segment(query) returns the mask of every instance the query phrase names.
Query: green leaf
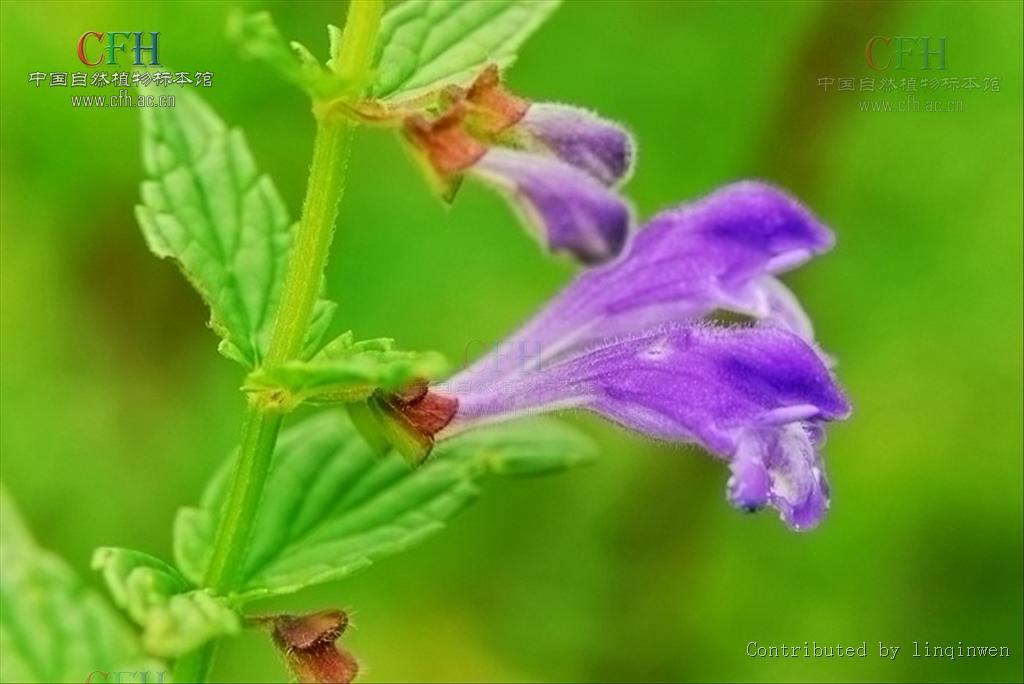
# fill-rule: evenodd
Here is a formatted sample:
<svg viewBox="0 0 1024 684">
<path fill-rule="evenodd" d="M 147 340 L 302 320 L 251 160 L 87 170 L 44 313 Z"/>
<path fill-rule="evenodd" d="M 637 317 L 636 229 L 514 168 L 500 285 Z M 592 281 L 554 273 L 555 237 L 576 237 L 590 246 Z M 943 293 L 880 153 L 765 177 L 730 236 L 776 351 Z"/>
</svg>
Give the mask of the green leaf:
<svg viewBox="0 0 1024 684">
<path fill-rule="evenodd" d="M 113 599 L 143 630 L 143 644 L 147 652 L 164 657 L 173 658 L 188 652 L 215 637 L 237 633 L 241 627 L 239 617 L 224 599 L 215 597 L 205 590 L 193 590 L 191 584 L 172 566 L 159 559 L 142 552 L 126 549 L 106 547 L 97 549 L 93 558 L 93 567 L 102 571 Z"/>
<path fill-rule="evenodd" d="M 82 682 L 94 671 L 150 672 L 153 680 L 166 669 L 163 664 L 145 655 L 136 635 L 102 596 L 85 585 L 66 564 L 53 554 L 37 546 L 5 492 L 0 490 L 0 642 L 0 682 Z"/>
<path fill-rule="evenodd" d="M 346 403 L 345 407 L 348 417 L 354 429 L 376 455 L 381 456 L 386 455 L 392 446 L 381 430 L 380 420 L 375 414 L 375 408 L 371 406 L 370 401 Z"/>
<path fill-rule="evenodd" d="M 390 100 L 411 99 L 450 85 L 467 85 L 491 63 L 505 69 L 514 62 L 519 47 L 557 8 L 559 0 L 489 0 L 485 2 L 465 0 L 407 0 L 387 13 L 382 21 L 375 65 L 376 77 L 371 93 L 374 98 Z"/>
<path fill-rule="evenodd" d="M 229 128 L 197 94 L 185 90 L 177 96 L 176 107 L 142 109 L 144 166 L 149 179 L 141 184 L 142 203 L 135 212 L 150 249 L 160 257 L 174 259 L 211 309 L 211 326 L 222 339 L 219 349 L 224 355 L 252 368 L 257 367 L 266 353 L 293 239 L 292 223 L 280 195 L 268 177 L 260 174 L 241 132 Z M 321 299 L 314 313 L 314 329 L 322 335 L 334 305 Z M 319 340 L 311 339 L 307 348 L 315 347 Z"/>
<path fill-rule="evenodd" d="M 448 370 L 444 357 L 435 352 L 415 352 L 396 350 L 392 339 L 382 338 L 354 342 L 352 333 L 348 332 L 336 338 L 310 359 L 291 361 L 272 368 L 261 368 L 250 373 L 244 386 L 245 390 L 257 393 L 270 393 L 278 395 L 275 400 L 289 410 L 303 402 L 320 403 L 352 402 L 366 400 L 376 389 L 397 390 L 414 380 L 435 378 Z"/>
<path fill-rule="evenodd" d="M 236 601 L 294 592 L 308 586 L 341 579 L 385 556 L 397 553 L 444 528 L 446 522 L 478 496 L 477 482 L 489 475 L 537 475 L 558 471 L 591 460 L 592 443 L 577 432 L 553 420 L 541 419 L 476 432 L 441 443 L 427 464 L 412 470 L 396 453 L 382 459 L 376 456 L 339 412 L 325 411 L 286 431 L 280 439 L 255 527 L 255 532 Z M 175 525 L 175 559 L 186 576 L 196 582 L 202 577 L 209 560 L 218 511 L 224 495 L 229 465 L 225 465 L 206 491 L 200 507 L 181 510 Z"/>
<path fill-rule="evenodd" d="M 268 65 L 287 81 L 297 85 L 311 94 L 325 97 L 341 89 L 344 85 L 334 71 L 325 68 L 307 47 L 295 41 L 287 42 L 274 23 L 271 14 L 266 11 L 248 14 L 236 9 L 228 18 L 227 38 L 237 46 L 243 58 L 259 60 Z M 331 26 L 329 30 L 332 54 L 335 48 L 335 27 Z"/>
<path fill-rule="evenodd" d="M 343 30 L 339 27 L 332 24 L 328 24 L 329 50 L 330 58 L 327 63 L 328 68 L 333 72 L 341 53 L 341 47 L 343 35 Z"/>
</svg>

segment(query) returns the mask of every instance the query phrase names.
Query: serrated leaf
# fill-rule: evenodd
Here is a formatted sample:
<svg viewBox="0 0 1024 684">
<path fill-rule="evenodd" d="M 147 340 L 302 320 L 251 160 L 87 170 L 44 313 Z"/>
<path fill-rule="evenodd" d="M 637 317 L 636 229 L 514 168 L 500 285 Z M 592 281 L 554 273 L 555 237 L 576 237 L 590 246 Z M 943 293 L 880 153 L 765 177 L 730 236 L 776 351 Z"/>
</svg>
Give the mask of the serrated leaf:
<svg viewBox="0 0 1024 684">
<path fill-rule="evenodd" d="M 286 431 L 280 439 L 257 521 L 241 585 L 234 598 L 239 601 L 295 592 L 307 586 L 341 579 L 385 556 L 397 553 L 442 529 L 445 523 L 478 495 L 477 482 L 489 475 L 536 475 L 561 470 L 590 460 L 593 444 L 577 432 L 553 420 L 539 419 L 477 432 L 442 443 L 424 466 L 412 470 L 396 453 L 381 459 L 364 443 L 341 413 L 325 411 Z M 196 582 L 203 576 L 210 557 L 216 517 L 225 492 L 228 470 L 227 464 L 206 490 L 200 507 L 181 510 L 175 524 L 175 558 L 185 575 Z"/>
<path fill-rule="evenodd" d="M 325 97 L 342 89 L 345 85 L 333 70 L 326 69 L 307 47 L 295 41 L 287 42 L 274 23 L 271 14 L 265 11 L 247 14 L 237 9 L 229 17 L 227 28 L 227 38 L 237 45 L 242 56 L 248 59 L 257 59 L 268 65 L 287 81 L 297 85 L 311 94 Z M 330 32 L 332 55 L 334 48 L 334 34 Z"/>
<path fill-rule="evenodd" d="M 242 56 L 247 59 L 257 59 L 271 67 L 287 80 L 304 87 L 323 74 L 323 69 L 307 48 L 297 43 L 291 48 L 274 23 L 271 14 L 265 11 L 247 14 L 239 10 L 235 10 L 229 15 L 226 32 L 228 39 L 237 46 Z"/>
<path fill-rule="evenodd" d="M 351 332 L 338 336 L 310 359 L 287 362 L 271 368 L 260 368 L 249 374 L 244 387 L 247 391 L 284 394 L 276 400 L 290 410 L 302 402 L 329 403 L 362 401 L 378 389 L 397 390 L 414 380 L 435 378 L 447 370 L 447 364 L 443 356 L 435 352 L 414 352 L 395 349 L 393 339 L 381 338 L 354 342 Z"/>
<path fill-rule="evenodd" d="M 333 71 L 340 57 L 343 34 L 343 30 L 339 27 L 329 23 L 327 27 L 329 42 L 329 51 L 330 57 L 327 63 L 328 68 Z"/>
<path fill-rule="evenodd" d="M 375 98 L 389 100 L 412 99 L 450 85 L 466 86 L 491 63 L 505 69 L 514 62 L 519 47 L 557 8 L 559 0 L 490 0 L 483 2 L 468 0 L 407 0 L 387 13 L 382 20 L 375 64 L 376 78 L 370 94 Z"/>
<path fill-rule="evenodd" d="M 197 94 L 185 90 L 177 96 L 176 107 L 142 109 L 144 166 L 149 179 L 142 183 L 142 203 L 135 211 L 150 249 L 161 258 L 173 258 L 212 310 L 210 324 L 222 339 L 219 349 L 224 355 L 252 368 L 257 367 L 266 354 L 293 240 L 292 222 L 280 196 L 269 178 L 259 172 L 241 131 L 230 129 Z M 332 303 L 320 301 L 313 315 L 316 330 L 322 334 Z M 315 347 L 317 340 L 311 340 L 306 347 Z"/>
<path fill-rule="evenodd" d="M 102 572 L 114 601 L 143 629 L 143 644 L 147 652 L 164 657 L 173 658 L 190 651 L 212 638 L 235 633 L 240 629 L 239 617 L 225 599 L 215 597 L 205 590 L 197 590 L 172 566 L 159 559 L 141 552 L 128 549 L 105 547 L 96 550 L 92 566 Z"/>
<path fill-rule="evenodd" d="M 165 665 L 145 655 L 136 635 L 99 593 L 86 586 L 65 563 L 53 554 L 40 548 L 32 538 L 5 492 L 0 490 L 0 642 L 0 682 L 82 682 L 94 671 L 150 672 L 153 680 L 166 669 Z"/>
</svg>

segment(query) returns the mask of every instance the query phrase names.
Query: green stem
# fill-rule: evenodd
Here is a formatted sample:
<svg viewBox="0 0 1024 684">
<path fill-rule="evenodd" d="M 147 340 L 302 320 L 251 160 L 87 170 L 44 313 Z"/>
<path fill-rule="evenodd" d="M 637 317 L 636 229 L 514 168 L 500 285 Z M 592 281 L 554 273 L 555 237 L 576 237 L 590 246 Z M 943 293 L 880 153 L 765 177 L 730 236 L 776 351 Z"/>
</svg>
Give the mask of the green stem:
<svg viewBox="0 0 1024 684">
<path fill-rule="evenodd" d="M 338 207 L 343 193 L 354 123 L 346 119 L 332 121 L 319 119 L 302 217 L 295 239 L 294 249 L 286 277 L 283 293 L 266 363 L 273 366 L 294 358 L 301 352 L 314 306 L 319 294 L 333 236 Z M 334 64 L 335 71 L 352 86 L 347 89 L 353 98 L 359 98 L 365 87 L 376 41 L 383 4 L 381 0 L 352 0 L 343 32 L 341 46 Z"/>
<path fill-rule="evenodd" d="M 283 418 L 282 413 L 265 411 L 255 402 L 250 402 L 244 418 L 239 454 L 228 495 L 219 521 L 212 555 L 205 582 L 206 586 L 221 594 L 231 590 L 241 571 L 249 539 L 269 469 L 271 458 Z"/>
<path fill-rule="evenodd" d="M 278 365 L 299 355 L 302 349 L 314 306 L 321 290 L 324 269 L 326 265 L 340 199 L 343 194 L 350 146 L 354 124 L 347 119 L 318 123 L 302 218 L 295 236 L 294 250 L 287 272 L 281 301 L 266 361 L 267 366 Z"/>
<path fill-rule="evenodd" d="M 314 306 L 318 297 L 333 235 L 336 216 L 343 190 L 354 122 L 343 119 L 330 121 L 319 120 L 302 216 L 298 226 L 266 362 L 271 367 L 295 358 L 301 353 Z M 240 452 L 216 534 L 213 551 L 205 585 L 221 595 L 231 591 L 239 577 L 283 416 L 272 408 L 251 402 L 244 420 Z M 341 50 L 337 67 L 354 78 L 365 79 L 381 13 L 381 0 L 355 0 L 350 4 L 348 18 L 343 35 L 345 43 L 360 47 Z"/>
<path fill-rule="evenodd" d="M 357 96 L 361 95 L 367 86 L 383 8 L 382 0 L 352 0 L 343 33 L 339 52 L 333 65 L 336 74 L 353 85 L 348 90 Z"/>
<path fill-rule="evenodd" d="M 306 194 L 265 364 L 276 365 L 298 357 L 302 350 L 315 304 L 319 295 L 333 235 L 338 208 L 343 192 L 354 123 L 347 120 L 326 120 L 319 117 Z M 241 579 L 245 559 L 283 417 L 279 410 L 251 401 L 245 415 L 239 452 L 216 532 L 211 559 L 204 584 L 218 594 L 229 594 Z M 351 86 L 344 91 L 353 99 L 359 98 L 367 83 L 383 5 L 382 0 L 351 0 L 341 47 L 335 59 L 335 71 Z M 207 678 L 215 645 L 211 644 L 179 659 L 175 666 L 175 682 L 202 682 Z"/>
</svg>

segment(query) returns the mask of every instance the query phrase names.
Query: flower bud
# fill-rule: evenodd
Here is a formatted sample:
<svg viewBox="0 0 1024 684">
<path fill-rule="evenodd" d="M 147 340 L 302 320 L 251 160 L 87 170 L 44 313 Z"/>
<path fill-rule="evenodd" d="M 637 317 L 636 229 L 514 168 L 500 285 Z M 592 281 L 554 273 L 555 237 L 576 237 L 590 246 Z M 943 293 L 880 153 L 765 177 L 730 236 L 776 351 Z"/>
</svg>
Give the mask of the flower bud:
<svg viewBox="0 0 1024 684">
<path fill-rule="evenodd" d="M 335 645 L 336 640 L 348 625 L 347 615 L 339 610 L 327 610 L 305 615 L 279 615 L 262 621 L 270 624 L 272 638 L 282 653 L 291 671 L 299 682 L 321 684 L 325 683 L 348 684 L 354 681 L 358 673 L 358 663 L 351 654 Z"/>
</svg>

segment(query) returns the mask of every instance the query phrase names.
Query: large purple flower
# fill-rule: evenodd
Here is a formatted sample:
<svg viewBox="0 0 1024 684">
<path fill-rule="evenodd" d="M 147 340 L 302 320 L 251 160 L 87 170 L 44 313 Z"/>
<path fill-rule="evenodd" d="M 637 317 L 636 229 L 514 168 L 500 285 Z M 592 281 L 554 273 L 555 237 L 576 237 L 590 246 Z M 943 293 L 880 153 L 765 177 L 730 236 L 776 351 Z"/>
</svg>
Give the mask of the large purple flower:
<svg viewBox="0 0 1024 684">
<path fill-rule="evenodd" d="M 830 248 L 832 233 L 790 196 L 766 184 L 746 182 L 728 186 L 697 202 L 659 214 L 633 238 L 617 261 L 581 274 L 506 343 L 442 384 L 390 399 L 389 408 L 412 430 L 433 439 L 446 439 L 468 429 L 548 411 L 578 409 L 594 412 L 627 428 L 663 440 L 697 443 L 728 462 L 732 473 L 728 486 L 729 501 L 746 511 L 772 505 L 793 529 L 807 529 L 821 520 L 829 500 L 820 454 L 824 422 L 845 418 L 850 409 L 821 352 L 814 346 L 806 314 L 775 276 Z M 724 307 L 762 319 L 753 326 L 720 326 L 699 318 Z"/>
</svg>

